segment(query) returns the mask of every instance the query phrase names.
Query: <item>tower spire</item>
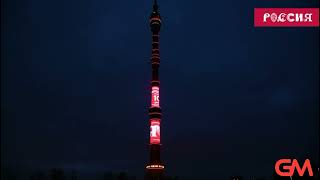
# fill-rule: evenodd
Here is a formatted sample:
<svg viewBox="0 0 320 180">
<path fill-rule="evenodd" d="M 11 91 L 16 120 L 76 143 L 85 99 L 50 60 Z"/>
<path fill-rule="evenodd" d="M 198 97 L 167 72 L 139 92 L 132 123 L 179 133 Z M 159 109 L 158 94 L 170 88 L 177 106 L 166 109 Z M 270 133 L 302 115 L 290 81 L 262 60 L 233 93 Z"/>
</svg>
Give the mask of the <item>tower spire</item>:
<svg viewBox="0 0 320 180">
<path fill-rule="evenodd" d="M 154 0 L 153 9 L 153 13 L 158 13 L 158 5 L 157 0 Z"/>
</svg>

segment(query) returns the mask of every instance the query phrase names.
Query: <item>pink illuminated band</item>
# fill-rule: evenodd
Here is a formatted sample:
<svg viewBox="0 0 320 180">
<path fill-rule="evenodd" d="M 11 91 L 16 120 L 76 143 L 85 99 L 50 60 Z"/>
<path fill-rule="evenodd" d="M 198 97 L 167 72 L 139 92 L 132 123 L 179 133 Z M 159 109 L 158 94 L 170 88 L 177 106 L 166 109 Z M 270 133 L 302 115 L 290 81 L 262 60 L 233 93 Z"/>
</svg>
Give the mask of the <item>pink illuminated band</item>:
<svg viewBox="0 0 320 180">
<path fill-rule="evenodd" d="M 151 119 L 150 124 L 150 144 L 160 144 L 160 120 L 158 119 Z"/>
<path fill-rule="evenodd" d="M 151 107 L 160 107 L 159 87 L 155 86 L 152 86 L 152 90 L 151 95 L 152 95 L 151 100 Z"/>
<path fill-rule="evenodd" d="M 153 17 L 155 18 L 151 18 L 150 21 L 151 23 L 153 21 L 157 21 L 161 22 L 161 19 L 158 17 Z"/>
<path fill-rule="evenodd" d="M 155 21 L 151 22 L 152 26 L 154 24 L 160 24 L 160 21 Z"/>
</svg>

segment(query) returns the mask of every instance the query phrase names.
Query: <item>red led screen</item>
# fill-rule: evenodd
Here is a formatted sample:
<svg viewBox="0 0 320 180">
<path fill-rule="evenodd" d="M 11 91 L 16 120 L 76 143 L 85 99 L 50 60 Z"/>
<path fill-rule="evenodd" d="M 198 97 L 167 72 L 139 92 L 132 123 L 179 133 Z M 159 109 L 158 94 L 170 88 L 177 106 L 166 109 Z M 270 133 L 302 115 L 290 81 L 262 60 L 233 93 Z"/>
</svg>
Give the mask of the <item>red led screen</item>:
<svg viewBox="0 0 320 180">
<path fill-rule="evenodd" d="M 153 86 L 152 89 L 151 95 L 152 93 L 151 102 L 151 106 L 154 107 L 158 107 L 160 106 L 159 93 L 159 87 L 155 86 Z"/>
<path fill-rule="evenodd" d="M 160 121 L 158 120 L 151 120 L 150 131 L 150 144 L 160 144 Z"/>
</svg>

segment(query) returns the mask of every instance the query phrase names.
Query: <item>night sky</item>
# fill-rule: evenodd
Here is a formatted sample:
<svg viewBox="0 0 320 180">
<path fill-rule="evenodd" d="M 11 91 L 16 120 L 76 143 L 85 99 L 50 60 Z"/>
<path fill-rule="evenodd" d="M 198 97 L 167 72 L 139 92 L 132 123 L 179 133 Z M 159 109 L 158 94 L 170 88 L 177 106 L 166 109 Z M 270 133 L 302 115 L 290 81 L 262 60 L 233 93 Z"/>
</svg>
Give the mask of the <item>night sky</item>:
<svg viewBox="0 0 320 180">
<path fill-rule="evenodd" d="M 224 179 L 234 175 L 271 177 L 277 160 L 287 156 L 303 159 L 307 157 L 317 163 L 319 158 L 319 109 L 319 28 L 253 28 L 253 7 L 319 7 L 318 0 L 259 0 L 251 1 L 225 0 L 221 1 L 159 0 L 160 11 L 163 21 L 160 38 L 161 63 L 160 68 L 161 87 L 160 94 L 163 117 L 161 127 L 162 159 L 166 165 L 166 174 L 190 177 L 200 176 L 205 180 L 213 176 Z M 133 175 L 142 175 L 149 158 L 148 141 L 149 137 L 148 110 L 150 104 L 151 54 L 151 34 L 148 21 L 152 8 L 152 0 L 2 0 L 1 6 L 1 165 L 14 170 L 29 169 L 33 170 L 60 167 L 66 169 L 75 169 L 81 172 L 125 171 Z"/>
</svg>

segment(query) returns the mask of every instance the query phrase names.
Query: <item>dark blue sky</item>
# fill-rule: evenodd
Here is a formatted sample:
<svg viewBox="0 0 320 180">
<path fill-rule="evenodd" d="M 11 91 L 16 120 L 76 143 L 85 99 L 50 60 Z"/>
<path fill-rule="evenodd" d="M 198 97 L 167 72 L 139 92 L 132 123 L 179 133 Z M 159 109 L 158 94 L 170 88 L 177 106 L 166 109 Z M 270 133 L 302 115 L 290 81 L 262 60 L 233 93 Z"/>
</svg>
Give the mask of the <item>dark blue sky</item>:
<svg viewBox="0 0 320 180">
<path fill-rule="evenodd" d="M 163 147 L 162 158 L 167 166 L 167 173 L 182 176 L 202 175 L 204 179 L 214 175 L 222 179 L 232 175 L 259 176 L 271 176 L 275 161 L 286 156 L 318 160 L 319 123 L 318 119 L 319 97 L 319 28 L 253 28 L 253 7 L 320 7 L 317 0 L 289 0 L 223 1 L 159 0 L 160 10 L 163 21 L 160 40 L 161 62 L 160 72 L 161 82 L 161 102 L 163 117 L 161 130 Z M 152 6 L 152 0 L 77 0 L 58 0 L 54 1 L 32 0 L 3 0 L 1 6 L 1 164 L 14 169 L 63 167 L 88 172 L 108 170 L 125 170 L 132 174 L 141 175 L 148 160 L 148 111 L 150 95 L 149 84 L 151 76 L 150 58 L 151 50 L 151 36 L 148 21 Z"/>
</svg>

